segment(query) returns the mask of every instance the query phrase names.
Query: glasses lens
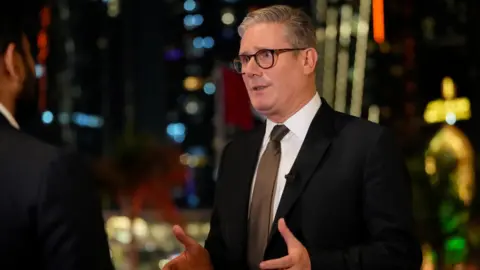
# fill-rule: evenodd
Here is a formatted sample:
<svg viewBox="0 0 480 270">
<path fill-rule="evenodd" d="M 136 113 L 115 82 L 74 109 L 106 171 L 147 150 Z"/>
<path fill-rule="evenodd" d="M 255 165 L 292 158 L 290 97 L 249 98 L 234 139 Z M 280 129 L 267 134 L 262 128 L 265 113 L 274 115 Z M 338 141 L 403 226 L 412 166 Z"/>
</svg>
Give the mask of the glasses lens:
<svg viewBox="0 0 480 270">
<path fill-rule="evenodd" d="M 257 64 L 262 68 L 267 69 L 272 67 L 274 62 L 274 53 L 270 50 L 261 50 L 257 52 L 255 56 Z"/>
<path fill-rule="evenodd" d="M 237 59 L 236 58 L 233 62 L 233 67 L 236 72 L 241 73 L 242 71 L 242 66 L 241 62 Z"/>
</svg>

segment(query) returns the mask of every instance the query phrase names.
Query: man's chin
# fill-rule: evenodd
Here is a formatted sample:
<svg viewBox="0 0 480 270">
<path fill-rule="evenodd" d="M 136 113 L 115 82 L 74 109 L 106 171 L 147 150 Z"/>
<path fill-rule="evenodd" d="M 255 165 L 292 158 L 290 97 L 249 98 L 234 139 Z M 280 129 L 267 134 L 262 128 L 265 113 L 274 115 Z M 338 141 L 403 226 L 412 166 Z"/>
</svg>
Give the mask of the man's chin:
<svg viewBox="0 0 480 270">
<path fill-rule="evenodd" d="M 268 116 L 272 109 L 271 106 L 258 106 L 252 105 L 253 109 L 259 114 L 265 117 Z"/>
</svg>

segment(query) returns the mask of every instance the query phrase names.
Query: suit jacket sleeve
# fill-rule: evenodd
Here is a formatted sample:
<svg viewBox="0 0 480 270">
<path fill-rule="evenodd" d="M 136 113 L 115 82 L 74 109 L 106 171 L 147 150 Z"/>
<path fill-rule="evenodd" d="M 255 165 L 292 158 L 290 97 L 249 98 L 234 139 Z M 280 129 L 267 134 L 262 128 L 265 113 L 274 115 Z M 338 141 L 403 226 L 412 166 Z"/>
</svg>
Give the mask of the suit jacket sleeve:
<svg viewBox="0 0 480 270">
<path fill-rule="evenodd" d="M 84 161 L 79 156 L 72 154 L 66 154 L 51 162 L 39 191 L 38 198 L 37 221 L 37 232 L 43 253 L 44 269 L 53 270 L 113 270 L 101 209 L 100 201 L 96 195 L 94 182 Z"/>
<path fill-rule="evenodd" d="M 212 213 L 210 224 L 210 231 L 207 238 L 205 242 L 205 249 L 209 252 L 211 261 L 215 270 L 228 269 L 228 264 L 225 243 L 221 233 L 219 214 L 217 204 L 221 202 L 220 196 L 222 191 L 221 185 L 227 180 L 224 175 L 225 160 L 230 144 L 227 144 L 223 150 L 222 157 L 220 162 L 217 180 L 217 185 L 215 195 L 215 201 Z"/>
<path fill-rule="evenodd" d="M 420 270 L 422 259 L 421 249 L 414 236 L 413 229 L 413 216 L 411 202 L 411 185 L 407 170 L 391 134 L 384 129 L 376 144 L 368 155 L 364 169 L 363 198 L 363 214 L 369 235 L 368 241 L 363 245 L 344 250 L 331 251 L 315 250 L 309 250 L 313 270 L 327 269 L 332 270 L 382 270 L 386 269 L 393 270 Z"/>
</svg>

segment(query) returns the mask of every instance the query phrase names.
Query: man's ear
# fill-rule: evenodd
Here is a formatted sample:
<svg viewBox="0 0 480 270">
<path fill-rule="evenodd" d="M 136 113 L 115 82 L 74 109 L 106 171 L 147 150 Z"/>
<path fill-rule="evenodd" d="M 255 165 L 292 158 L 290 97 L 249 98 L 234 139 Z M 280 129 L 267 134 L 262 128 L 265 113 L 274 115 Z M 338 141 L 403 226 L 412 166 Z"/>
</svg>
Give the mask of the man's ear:
<svg viewBox="0 0 480 270">
<path fill-rule="evenodd" d="M 315 72 L 316 65 L 318 60 L 318 55 L 317 51 L 313 48 L 309 48 L 304 51 L 304 57 L 303 61 L 304 73 L 305 74 L 307 75 L 312 73 Z"/>
<path fill-rule="evenodd" d="M 5 71 L 9 77 L 11 77 L 16 81 L 20 81 L 21 74 L 20 70 L 21 71 L 20 67 L 18 63 L 19 57 L 18 53 L 16 51 L 16 45 L 12 43 L 10 43 L 7 48 L 5 53 L 4 54 L 3 60 L 5 67 Z"/>
</svg>

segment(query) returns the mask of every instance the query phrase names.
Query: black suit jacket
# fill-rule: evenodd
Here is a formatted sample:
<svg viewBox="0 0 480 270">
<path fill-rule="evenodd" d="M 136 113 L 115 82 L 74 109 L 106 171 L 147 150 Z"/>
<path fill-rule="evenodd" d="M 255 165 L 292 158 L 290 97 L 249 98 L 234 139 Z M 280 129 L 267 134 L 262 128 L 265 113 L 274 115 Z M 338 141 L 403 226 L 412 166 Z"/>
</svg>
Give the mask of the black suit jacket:
<svg viewBox="0 0 480 270">
<path fill-rule="evenodd" d="M 80 270 L 113 270 L 99 201 L 96 195 L 92 179 L 88 174 L 84 161 L 72 153 L 64 153 L 57 149 L 41 142 L 11 127 L 5 118 L 0 116 L 0 269 Z"/>
<path fill-rule="evenodd" d="M 322 104 L 312 122 L 304 142 L 290 173 L 293 177 L 287 181 L 277 212 L 269 242 L 264 255 L 265 259 L 279 258 L 288 254 L 285 242 L 278 231 L 278 218 L 285 218 L 287 226 L 308 250 L 313 270 L 418 270 L 421 266 L 422 257 L 420 247 L 413 234 L 413 218 L 411 202 L 411 184 L 406 168 L 392 136 L 385 128 L 367 121 L 334 111 L 323 99 Z M 248 269 L 246 261 L 247 231 L 247 220 L 251 185 L 265 129 L 263 125 L 258 129 L 234 139 L 225 147 L 220 167 L 215 203 L 211 220 L 211 229 L 205 244 L 216 270 Z"/>
</svg>

